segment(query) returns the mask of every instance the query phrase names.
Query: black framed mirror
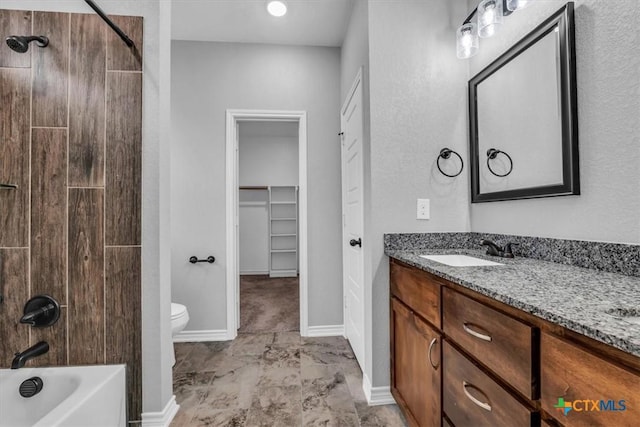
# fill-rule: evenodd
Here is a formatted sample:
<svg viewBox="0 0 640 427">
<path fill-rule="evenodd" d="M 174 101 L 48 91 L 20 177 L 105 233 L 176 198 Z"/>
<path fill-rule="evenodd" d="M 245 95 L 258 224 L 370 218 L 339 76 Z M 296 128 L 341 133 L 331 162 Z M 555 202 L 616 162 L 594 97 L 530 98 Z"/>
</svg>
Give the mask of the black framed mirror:
<svg viewBox="0 0 640 427">
<path fill-rule="evenodd" d="M 580 194 L 579 173 L 576 71 L 574 25 L 574 4 L 569 2 L 469 81 L 469 98 L 471 186 L 471 203 Z"/>
</svg>

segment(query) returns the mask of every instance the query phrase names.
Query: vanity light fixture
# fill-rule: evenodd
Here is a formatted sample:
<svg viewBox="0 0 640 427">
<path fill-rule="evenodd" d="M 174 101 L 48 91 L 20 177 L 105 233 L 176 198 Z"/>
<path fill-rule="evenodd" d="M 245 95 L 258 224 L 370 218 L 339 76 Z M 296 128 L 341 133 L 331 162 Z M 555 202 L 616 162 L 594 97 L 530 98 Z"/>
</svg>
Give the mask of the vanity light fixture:
<svg viewBox="0 0 640 427">
<path fill-rule="evenodd" d="M 284 16 L 287 12 L 287 7 L 285 3 L 283 1 L 279 0 L 272 0 L 267 2 L 267 10 L 272 16 L 276 17 L 280 17 Z"/>
<path fill-rule="evenodd" d="M 479 5 L 475 8 L 456 31 L 457 57 L 461 59 L 466 59 L 475 55 L 479 48 L 479 37 L 484 38 L 493 36 L 503 22 L 503 17 L 510 15 L 513 11 L 521 9 L 529 5 L 534 0 L 482 0 Z M 477 14 L 477 24 L 470 21 Z"/>
<path fill-rule="evenodd" d="M 484 0 L 477 6 L 478 24 L 478 35 L 483 38 L 491 37 L 495 34 L 497 30 L 503 22 L 503 4 L 502 0 Z"/>
<path fill-rule="evenodd" d="M 461 59 L 469 58 L 473 56 L 477 53 L 479 46 L 479 41 L 477 27 L 475 23 L 468 22 L 459 27 L 456 33 L 457 43 L 457 57 Z"/>
</svg>

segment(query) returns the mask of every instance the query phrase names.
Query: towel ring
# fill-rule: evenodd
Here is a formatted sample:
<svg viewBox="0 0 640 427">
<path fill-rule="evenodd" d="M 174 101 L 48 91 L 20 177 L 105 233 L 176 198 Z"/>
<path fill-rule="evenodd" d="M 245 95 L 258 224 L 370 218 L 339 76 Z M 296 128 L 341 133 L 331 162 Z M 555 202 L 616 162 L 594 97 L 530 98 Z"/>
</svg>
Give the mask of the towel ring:
<svg viewBox="0 0 640 427">
<path fill-rule="evenodd" d="M 452 178 L 457 176 L 462 173 L 464 167 L 464 163 L 462 157 L 455 151 L 448 148 L 443 148 L 440 153 L 437 159 L 437 167 L 440 172 L 444 175 Z M 448 174 L 443 171 L 440 165 L 440 159 L 444 159 L 446 160 L 450 158 L 452 153 L 456 155 L 459 159 L 461 163 L 460 170 L 455 174 Z"/>
<path fill-rule="evenodd" d="M 506 177 L 512 172 L 513 168 L 513 161 L 511 157 L 505 152 L 494 148 L 487 149 L 487 166 L 490 172 L 494 175 L 498 177 Z M 491 168 L 490 161 L 496 158 L 500 153 L 504 154 L 508 159 L 510 163 L 510 167 L 508 171 L 504 174 L 498 174 Z"/>
</svg>

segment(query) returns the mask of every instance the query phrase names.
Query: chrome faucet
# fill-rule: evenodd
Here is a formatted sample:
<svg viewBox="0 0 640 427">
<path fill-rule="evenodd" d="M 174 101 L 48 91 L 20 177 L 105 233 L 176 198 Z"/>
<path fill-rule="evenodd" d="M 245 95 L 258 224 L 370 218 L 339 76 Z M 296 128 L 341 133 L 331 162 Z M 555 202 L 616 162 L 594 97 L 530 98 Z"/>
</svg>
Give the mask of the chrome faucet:
<svg viewBox="0 0 640 427">
<path fill-rule="evenodd" d="M 519 244 L 510 242 L 506 244 L 504 248 L 501 247 L 489 240 L 483 239 L 480 244 L 487 247 L 487 255 L 495 256 L 507 258 L 514 258 L 514 255 L 512 251 L 512 246 Z"/>
<path fill-rule="evenodd" d="M 24 366 L 25 363 L 29 360 L 46 353 L 49 351 L 49 346 L 47 342 L 41 341 L 22 352 L 15 353 L 15 357 L 12 362 L 11 369 L 18 369 Z"/>
</svg>

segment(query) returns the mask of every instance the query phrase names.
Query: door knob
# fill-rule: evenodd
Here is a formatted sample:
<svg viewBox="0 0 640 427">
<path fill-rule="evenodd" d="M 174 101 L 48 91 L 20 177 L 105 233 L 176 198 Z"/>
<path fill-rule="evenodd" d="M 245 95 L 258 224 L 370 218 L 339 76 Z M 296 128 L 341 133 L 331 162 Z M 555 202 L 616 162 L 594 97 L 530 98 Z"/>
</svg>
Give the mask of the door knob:
<svg viewBox="0 0 640 427">
<path fill-rule="evenodd" d="M 353 247 L 357 246 L 362 247 L 362 243 L 361 238 L 356 239 L 358 240 L 352 239 L 350 240 L 349 245 Z"/>
</svg>

